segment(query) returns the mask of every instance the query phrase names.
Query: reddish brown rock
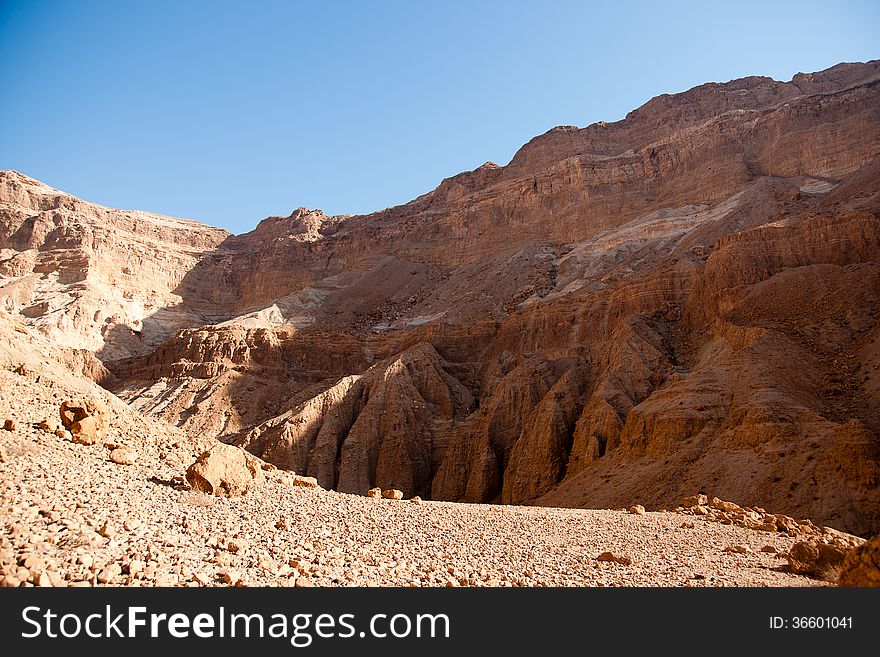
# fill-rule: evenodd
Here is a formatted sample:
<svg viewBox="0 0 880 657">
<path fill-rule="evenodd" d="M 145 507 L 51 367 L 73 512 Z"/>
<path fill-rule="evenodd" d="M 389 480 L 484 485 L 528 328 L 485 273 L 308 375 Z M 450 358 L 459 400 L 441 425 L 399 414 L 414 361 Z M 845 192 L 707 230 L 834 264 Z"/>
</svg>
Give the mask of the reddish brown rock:
<svg viewBox="0 0 880 657">
<path fill-rule="evenodd" d="M 786 556 L 791 569 L 794 573 L 814 576 L 825 579 L 837 579 L 838 572 L 850 549 L 841 545 L 824 543 L 814 539 L 796 543 Z"/>
<path fill-rule="evenodd" d="M 841 565 L 838 580 L 839 587 L 880 587 L 880 537 L 875 537 L 859 547 L 849 552 Z"/>
<path fill-rule="evenodd" d="M 632 565 L 633 561 L 629 556 L 621 555 L 608 551 L 606 551 L 597 556 L 595 560 L 602 562 L 614 562 L 623 565 Z"/>
</svg>

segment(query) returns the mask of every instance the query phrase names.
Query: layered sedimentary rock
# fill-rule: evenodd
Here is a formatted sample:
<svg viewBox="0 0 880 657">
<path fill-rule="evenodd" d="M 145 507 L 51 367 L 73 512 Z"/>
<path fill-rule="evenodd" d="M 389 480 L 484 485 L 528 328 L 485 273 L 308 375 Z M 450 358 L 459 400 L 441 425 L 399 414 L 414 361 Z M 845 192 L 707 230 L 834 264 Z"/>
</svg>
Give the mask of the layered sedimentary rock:
<svg viewBox="0 0 880 657">
<path fill-rule="evenodd" d="M 11 170 L 0 172 L 0 307 L 28 318 L 30 324 L 60 347 L 89 350 L 107 361 L 146 352 L 183 327 L 197 325 L 206 319 L 184 299 L 180 283 L 202 258 L 229 237 L 228 232 L 191 221 L 141 212 L 109 209 L 80 200 Z"/>
<path fill-rule="evenodd" d="M 280 467 L 315 477 L 322 486 L 364 494 L 374 486 L 437 499 L 588 506 L 670 506 L 695 491 L 802 517 L 865 535 L 880 527 L 880 64 L 844 64 L 785 82 L 748 78 L 656 98 L 618 122 L 555 129 L 527 143 L 507 166 L 486 165 L 443 181 L 437 189 L 404 205 L 366 216 L 331 217 L 302 208 L 285 217 L 269 217 L 248 234 L 232 236 L 198 224 L 93 207 L 11 172 L 2 175 L 0 294 L 6 307 L 69 349 L 90 349 L 103 363 L 81 365 L 132 405 L 197 433 L 235 442 Z M 97 291 L 105 290 L 114 315 L 94 307 Z"/>
</svg>

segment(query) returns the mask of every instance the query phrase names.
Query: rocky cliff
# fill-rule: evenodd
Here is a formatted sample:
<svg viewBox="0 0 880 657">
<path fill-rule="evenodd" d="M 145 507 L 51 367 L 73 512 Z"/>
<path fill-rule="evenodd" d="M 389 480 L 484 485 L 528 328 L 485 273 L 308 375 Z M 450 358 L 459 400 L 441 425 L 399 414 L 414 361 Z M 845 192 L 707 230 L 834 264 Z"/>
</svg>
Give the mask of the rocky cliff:
<svg viewBox="0 0 880 657">
<path fill-rule="evenodd" d="M 87 204 L 11 171 L 0 175 L 0 298 L 6 308 L 63 347 L 96 354 L 102 363 L 83 368 L 135 407 L 197 433 L 236 442 L 277 465 L 318 478 L 323 486 L 360 493 L 376 485 L 436 499 L 574 506 L 669 506 L 696 490 L 747 505 L 760 505 L 862 534 L 880 531 L 880 63 L 871 61 L 795 76 L 790 83 L 752 77 L 656 98 L 618 122 L 554 129 L 524 145 L 507 166 L 487 165 L 451 178 L 410 203 L 371 215 L 332 217 L 308 209 L 264 220 L 251 232 L 236 237 L 200 224 Z"/>
</svg>

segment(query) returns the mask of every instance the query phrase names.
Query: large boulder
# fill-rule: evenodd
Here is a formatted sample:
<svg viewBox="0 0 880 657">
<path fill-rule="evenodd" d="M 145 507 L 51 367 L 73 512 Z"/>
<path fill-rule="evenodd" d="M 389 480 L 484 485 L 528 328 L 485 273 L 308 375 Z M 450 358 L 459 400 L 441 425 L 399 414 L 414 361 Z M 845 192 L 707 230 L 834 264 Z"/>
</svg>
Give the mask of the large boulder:
<svg viewBox="0 0 880 657">
<path fill-rule="evenodd" d="M 65 429 L 72 433 L 72 441 L 81 444 L 90 445 L 101 441 L 107 435 L 109 420 L 109 413 L 105 403 L 93 398 L 68 400 L 63 402 L 60 408 L 61 421 Z"/>
<path fill-rule="evenodd" d="M 704 494 L 699 494 L 691 496 L 685 498 L 681 501 L 680 505 L 685 508 L 691 508 L 701 506 L 706 507 L 709 502 L 708 497 Z"/>
<path fill-rule="evenodd" d="M 880 587 L 880 536 L 876 536 L 848 554 L 841 565 L 838 584 L 843 587 Z"/>
<path fill-rule="evenodd" d="M 218 443 L 199 456 L 197 460 L 187 469 L 186 478 L 190 485 L 196 490 L 219 496 L 234 497 L 246 494 L 253 484 L 264 480 L 264 476 L 258 460 L 239 447 Z"/>
<path fill-rule="evenodd" d="M 828 579 L 832 579 L 836 572 L 840 567 L 849 551 L 848 547 L 838 544 L 825 543 L 815 539 L 801 541 L 794 544 L 786 557 L 792 572 L 799 574 Z"/>
</svg>

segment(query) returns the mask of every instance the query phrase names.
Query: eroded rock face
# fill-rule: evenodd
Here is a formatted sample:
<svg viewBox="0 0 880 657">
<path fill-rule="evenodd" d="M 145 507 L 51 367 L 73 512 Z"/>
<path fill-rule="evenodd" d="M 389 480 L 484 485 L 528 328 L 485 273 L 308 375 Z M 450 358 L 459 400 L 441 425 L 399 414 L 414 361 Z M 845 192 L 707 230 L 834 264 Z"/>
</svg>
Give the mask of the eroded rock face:
<svg viewBox="0 0 880 657">
<path fill-rule="evenodd" d="M 345 377 L 322 393 L 280 417 L 258 426 L 243 436 L 236 444 L 279 466 L 315 477 L 322 487 L 361 494 L 376 484 L 383 489 L 396 488 L 422 494 L 429 493 L 433 471 L 436 434 L 468 413 L 473 403 L 470 392 L 444 369 L 448 366 L 431 345 L 420 344 L 412 347 L 398 357 L 380 362 L 361 375 Z"/>
<path fill-rule="evenodd" d="M 95 352 L 104 360 L 128 357 L 151 349 L 178 329 L 199 324 L 197 308 L 183 301 L 181 282 L 189 271 L 229 236 L 227 232 L 190 221 L 134 211 L 115 210 L 82 201 L 14 171 L 2 171 L 0 181 L 0 307 L 27 317 L 31 326 L 60 347 Z"/>
<path fill-rule="evenodd" d="M 59 337 L 71 362 L 138 408 L 200 435 L 220 436 L 279 466 L 316 479 L 320 486 L 360 494 L 377 487 L 435 499 L 626 508 L 638 501 L 649 510 L 673 507 L 686 495 L 708 490 L 742 510 L 695 504 L 699 516 L 745 513 L 756 505 L 864 535 L 880 530 L 880 121 L 880 64 L 870 61 L 797 76 L 789 82 L 747 78 L 656 98 L 618 122 L 555 129 L 525 144 L 507 166 L 487 165 L 445 180 L 433 191 L 405 205 L 366 216 L 329 217 L 307 208 L 262 221 L 253 232 L 234 237 L 191 222 L 98 208 L 10 171 L 0 176 L 0 301 L 36 331 Z M 75 349 L 97 352 L 100 367 Z"/>
<path fill-rule="evenodd" d="M 197 460 L 186 470 L 186 479 L 195 490 L 218 496 L 235 497 L 245 495 L 254 484 L 264 480 L 262 469 L 255 459 L 243 450 L 233 446 L 217 443 L 199 456 Z"/>
</svg>

